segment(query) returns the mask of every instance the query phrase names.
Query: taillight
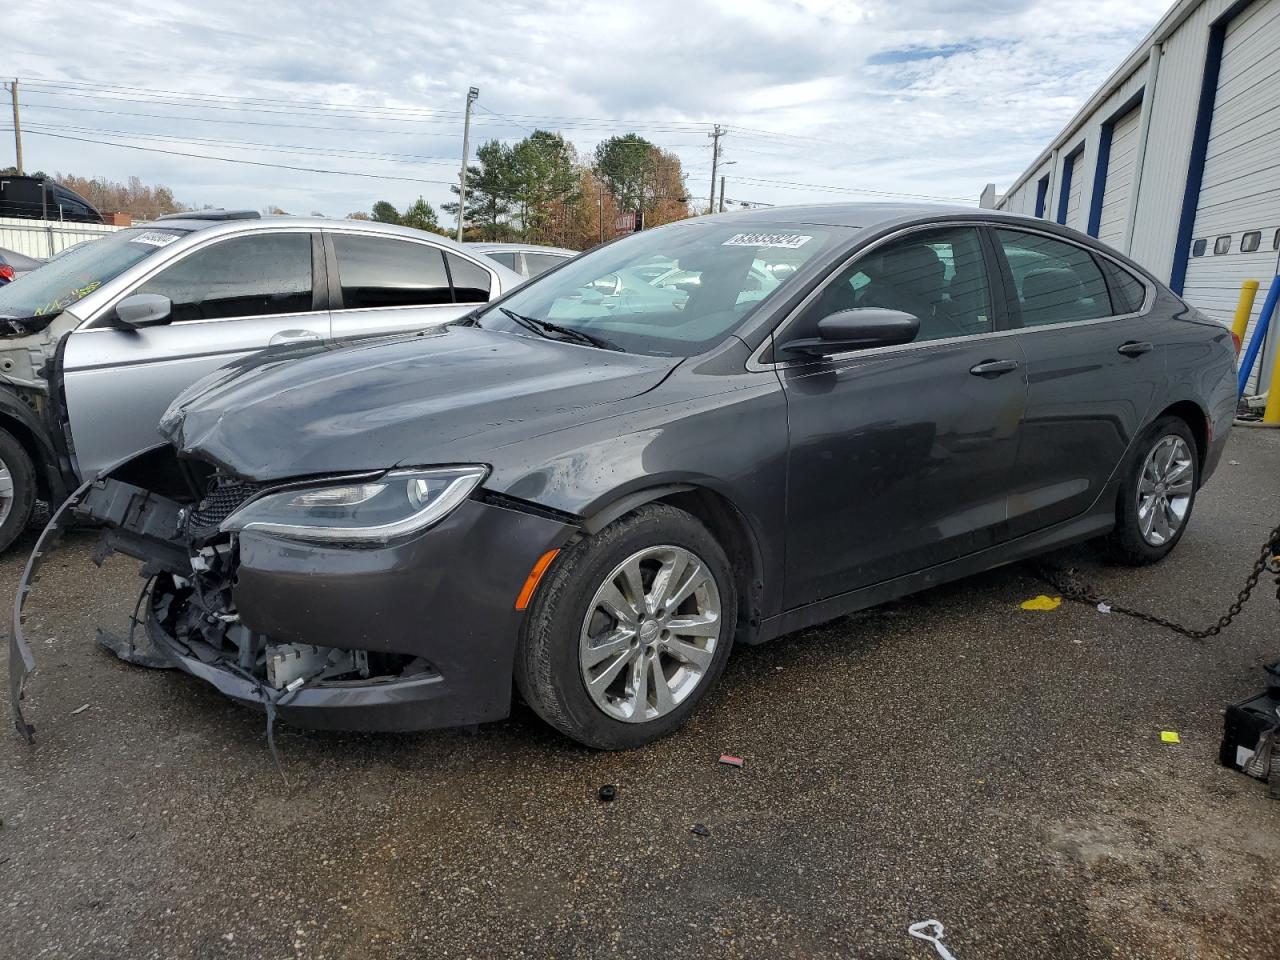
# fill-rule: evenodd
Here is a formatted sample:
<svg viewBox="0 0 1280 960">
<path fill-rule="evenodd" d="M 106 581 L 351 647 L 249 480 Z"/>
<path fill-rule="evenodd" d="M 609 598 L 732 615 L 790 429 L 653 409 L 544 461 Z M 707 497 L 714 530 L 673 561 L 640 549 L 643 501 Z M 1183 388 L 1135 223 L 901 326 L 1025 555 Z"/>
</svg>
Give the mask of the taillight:
<svg viewBox="0 0 1280 960">
<path fill-rule="evenodd" d="M 15 278 L 14 268 L 7 264 L 0 264 L 0 280 L 8 282 L 13 281 Z"/>
</svg>

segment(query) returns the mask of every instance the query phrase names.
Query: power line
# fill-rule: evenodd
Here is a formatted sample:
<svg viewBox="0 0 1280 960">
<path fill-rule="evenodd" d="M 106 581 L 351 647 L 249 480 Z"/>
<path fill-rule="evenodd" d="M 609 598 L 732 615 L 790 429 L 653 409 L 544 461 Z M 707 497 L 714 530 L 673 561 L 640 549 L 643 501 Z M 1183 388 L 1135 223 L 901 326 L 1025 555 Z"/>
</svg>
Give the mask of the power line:
<svg viewBox="0 0 1280 960">
<path fill-rule="evenodd" d="M 209 138 L 124 130 L 116 130 L 74 125 L 66 125 L 37 122 L 26 125 L 53 131 L 64 131 L 112 136 L 120 136 L 144 139 L 225 146 L 235 149 L 248 149 L 278 152 L 315 152 L 325 156 L 342 157 L 349 159 L 368 159 L 386 162 L 432 164 L 455 164 L 457 159 L 407 154 L 385 153 L 302 145 L 276 144 L 221 138 Z"/>
<path fill-rule="evenodd" d="M 199 109 L 241 110 L 278 114 L 283 111 L 258 109 L 249 105 L 287 106 L 291 112 L 301 109 L 360 116 L 404 122 L 437 122 L 460 119 L 461 111 L 436 108 L 419 108 L 349 104 L 280 98 L 248 97 L 146 88 L 115 84 L 29 78 L 24 81 L 45 88 L 35 91 L 52 96 L 81 97 L 193 107 Z M 712 125 L 710 121 L 682 120 L 671 118 L 647 119 L 505 114 L 487 111 L 492 115 L 523 129 L 530 129 L 518 121 L 545 122 L 581 127 L 593 126 L 643 128 L 656 132 L 700 132 Z M 853 145 L 831 139 L 777 131 L 731 123 L 727 128 L 747 138 L 817 142 L 849 148 Z"/>
<path fill-rule="evenodd" d="M 802 189 L 841 193 L 848 193 L 891 198 L 974 203 L 976 198 L 971 197 L 950 197 L 837 186 L 741 176 L 736 176 L 737 181 L 795 189 Z"/>
<path fill-rule="evenodd" d="M 308 167 L 184 152 L 113 141 L 106 141 L 55 133 L 32 130 L 33 135 L 100 145 L 105 145 L 145 152 L 255 166 L 290 170 L 300 172 L 328 174 L 374 179 L 445 185 L 451 185 L 452 181 L 418 178 L 361 172 Z M 0 126 L 0 131 L 13 129 Z"/>
<path fill-rule="evenodd" d="M 243 125 L 353 133 L 374 133 L 390 135 L 421 137 L 424 133 L 414 130 L 391 130 L 365 127 L 361 128 L 282 123 L 283 122 L 184 116 L 124 111 L 106 110 L 95 107 L 84 107 L 55 104 L 31 103 L 24 101 L 21 106 L 29 109 L 73 111 L 98 115 L 124 116 L 177 121 Z M 456 125 L 453 121 L 440 121 L 440 123 L 450 126 Z"/>
</svg>

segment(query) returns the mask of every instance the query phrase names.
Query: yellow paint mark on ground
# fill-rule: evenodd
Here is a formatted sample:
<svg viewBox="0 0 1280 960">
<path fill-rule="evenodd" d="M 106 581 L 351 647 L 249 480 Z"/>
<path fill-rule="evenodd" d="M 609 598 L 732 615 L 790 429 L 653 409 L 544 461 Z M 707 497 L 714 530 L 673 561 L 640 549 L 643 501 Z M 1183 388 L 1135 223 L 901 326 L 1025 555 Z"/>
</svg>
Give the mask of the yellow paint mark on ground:
<svg viewBox="0 0 1280 960">
<path fill-rule="evenodd" d="M 1040 595 L 1032 599 L 1027 600 L 1021 603 L 1021 609 L 1025 610 L 1040 611 L 1049 611 L 1057 609 L 1062 602 L 1060 597 L 1051 597 L 1044 595 Z"/>
<path fill-rule="evenodd" d="M 1161 731 L 1161 739 L 1164 743 L 1173 744 L 1181 744 L 1180 735 L 1174 731 Z"/>
</svg>

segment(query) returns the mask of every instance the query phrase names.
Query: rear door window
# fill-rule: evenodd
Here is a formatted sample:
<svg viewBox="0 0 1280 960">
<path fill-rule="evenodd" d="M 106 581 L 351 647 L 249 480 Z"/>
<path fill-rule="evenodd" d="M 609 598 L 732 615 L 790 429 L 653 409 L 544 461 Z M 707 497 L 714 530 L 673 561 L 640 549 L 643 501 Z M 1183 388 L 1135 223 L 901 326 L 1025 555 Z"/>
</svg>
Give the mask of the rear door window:
<svg viewBox="0 0 1280 960">
<path fill-rule="evenodd" d="M 1111 295 L 1113 311 L 1117 316 L 1141 311 L 1146 299 L 1147 287 L 1127 270 L 1109 261 L 1103 260 L 1103 265 L 1107 272 L 1111 285 Z"/>
<path fill-rule="evenodd" d="M 226 239 L 197 250 L 139 286 L 136 293 L 165 295 L 173 302 L 172 317 L 174 322 L 265 316 L 313 311 L 312 238 L 308 233 L 253 234 Z"/>
<path fill-rule="evenodd" d="M 453 298 L 444 263 L 444 253 L 438 248 L 427 244 L 391 238 L 335 233 L 333 237 L 343 308 L 354 309 L 424 306 L 453 303 Z"/>
<path fill-rule="evenodd" d="M 1107 284 L 1101 269 L 1090 252 L 1080 247 L 1042 235 L 1004 229 L 995 231 L 1013 275 L 1023 328 L 1103 318 L 1114 314 Z"/>
<path fill-rule="evenodd" d="M 450 252 L 447 256 L 449 270 L 452 280 L 456 303 L 486 303 L 490 298 L 491 283 L 492 275 L 486 270 L 468 259 Z"/>
</svg>

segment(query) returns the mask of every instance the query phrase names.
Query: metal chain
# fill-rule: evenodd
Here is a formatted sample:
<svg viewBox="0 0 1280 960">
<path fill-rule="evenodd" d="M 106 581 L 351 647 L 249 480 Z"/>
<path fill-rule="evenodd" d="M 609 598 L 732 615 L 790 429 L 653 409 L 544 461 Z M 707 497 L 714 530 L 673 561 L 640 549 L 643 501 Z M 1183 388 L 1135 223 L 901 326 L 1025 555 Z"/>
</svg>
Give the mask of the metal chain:
<svg viewBox="0 0 1280 960">
<path fill-rule="evenodd" d="M 1276 574 L 1277 600 L 1280 598 L 1280 525 L 1276 525 L 1264 543 L 1249 575 L 1227 612 L 1212 625 L 1203 629 L 1193 629 L 1169 619 L 1109 601 L 1087 582 L 1080 578 L 1075 568 L 1062 569 L 1043 565 L 1037 569 L 1037 575 L 1060 593 L 1064 599 L 1091 605 L 1106 604 L 1113 613 L 1117 613 L 1160 626 L 1191 639 L 1200 641 L 1215 637 L 1228 627 L 1246 604 L 1264 573 L 1270 572 Z"/>
</svg>

